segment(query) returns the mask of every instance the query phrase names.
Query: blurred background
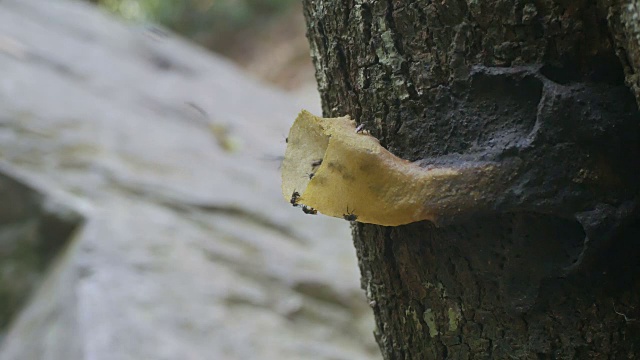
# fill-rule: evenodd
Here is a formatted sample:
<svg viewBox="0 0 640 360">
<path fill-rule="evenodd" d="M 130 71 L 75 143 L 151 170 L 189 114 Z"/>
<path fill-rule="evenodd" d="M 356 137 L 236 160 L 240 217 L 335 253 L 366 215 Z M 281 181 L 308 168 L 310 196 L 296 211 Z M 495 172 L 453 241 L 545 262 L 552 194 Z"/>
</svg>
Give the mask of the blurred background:
<svg viewBox="0 0 640 360">
<path fill-rule="evenodd" d="M 309 54 L 309 48 L 305 35 L 305 27 L 301 2 L 297 0 L 87 0 L 95 3 L 120 17 L 132 22 L 160 24 L 202 46 L 228 58 L 256 77 L 273 85 L 286 90 L 315 87 L 314 71 Z"/>
<path fill-rule="evenodd" d="M 299 1 L 285 0 L 5 0 L 0 1 L 0 262 L 0 360 L 140 359 L 379 359 L 371 309 L 359 281 L 359 271 L 348 221 L 306 214 L 291 206 L 281 193 L 279 165 L 285 150 L 287 131 L 301 109 L 321 113 Z"/>
</svg>

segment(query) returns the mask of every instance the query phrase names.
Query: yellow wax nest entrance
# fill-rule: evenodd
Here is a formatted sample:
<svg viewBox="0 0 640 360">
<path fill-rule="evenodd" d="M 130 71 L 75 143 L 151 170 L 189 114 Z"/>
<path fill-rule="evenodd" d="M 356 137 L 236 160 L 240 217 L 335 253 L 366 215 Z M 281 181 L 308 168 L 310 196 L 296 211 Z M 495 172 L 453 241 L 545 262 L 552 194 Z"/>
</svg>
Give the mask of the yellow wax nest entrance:
<svg viewBox="0 0 640 360">
<path fill-rule="evenodd" d="M 282 195 L 288 202 L 301 207 L 307 213 L 317 211 L 325 215 L 381 225 L 394 226 L 424 220 L 436 221 L 442 216 L 461 214 L 477 198 L 483 182 L 471 181 L 474 186 L 456 186 L 462 183 L 469 184 L 471 179 L 490 178 L 491 166 L 460 168 L 438 168 L 426 169 L 395 156 L 381 146 L 376 138 L 363 132 L 356 132 L 356 123 L 347 116 L 338 118 L 321 118 L 303 110 L 298 116 L 290 130 L 285 155 L 282 166 Z"/>
</svg>

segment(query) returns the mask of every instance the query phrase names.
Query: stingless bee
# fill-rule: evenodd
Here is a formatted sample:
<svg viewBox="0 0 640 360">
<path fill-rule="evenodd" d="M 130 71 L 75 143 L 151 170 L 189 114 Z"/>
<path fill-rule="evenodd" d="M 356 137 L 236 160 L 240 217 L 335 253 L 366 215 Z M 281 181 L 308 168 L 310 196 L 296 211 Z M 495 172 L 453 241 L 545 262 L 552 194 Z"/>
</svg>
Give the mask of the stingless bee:
<svg viewBox="0 0 640 360">
<path fill-rule="evenodd" d="M 354 211 L 356 210 L 349 211 L 348 206 L 347 207 L 347 213 L 345 214 L 343 214 L 343 218 L 348 221 L 356 221 L 358 217 L 358 216 L 354 214 Z"/>
<path fill-rule="evenodd" d="M 317 215 L 317 210 L 311 207 L 304 205 L 303 205 L 302 209 L 305 214 Z"/>
<path fill-rule="evenodd" d="M 292 194 L 290 201 L 290 202 L 294 207 L 299 206 L 298 201 L 300 196 L 299 192 L 295 191 Z"/>
</svg>

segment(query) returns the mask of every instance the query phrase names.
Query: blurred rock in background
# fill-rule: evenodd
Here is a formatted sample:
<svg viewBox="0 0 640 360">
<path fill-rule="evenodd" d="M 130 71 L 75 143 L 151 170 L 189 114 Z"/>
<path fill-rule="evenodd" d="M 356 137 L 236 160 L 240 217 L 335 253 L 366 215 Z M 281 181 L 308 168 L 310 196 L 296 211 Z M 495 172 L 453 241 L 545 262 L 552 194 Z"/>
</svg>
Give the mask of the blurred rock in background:
<svg viewBox="0 0 640 360">
<path fill-rule="evenodd" d="M 309 46 L 305 36 L 305 27 L 301 3 L 297 0 L 91 0 L 112 12 L 132 22 L 156 22 L 189 39 L 228 58 L 252 74 L 265 81 L 286 90 L 297 90 L 310 87 L 315 88 L 314 70 L 309 55 Z"/>
<path fill-rule="evenodd" d="M 21 309 L 29 294 L 36 288 L 57 254 L 64 248 L 73 232 L 84 220 L 79 213 L 69 208 L 49 194 L 44 193 L 9 168 L 0 167 L 0 199 L 2 199 L 0 212 L 0 329 L 5 329 L 10 321 Z"/>
<path fill-rule="evenodd" d="M 278 166 L 288 128 L 302 107 L 319 113 L 318 97 L 301 98 L 261 84 L 245 76 L 237 66 L 154 26 L 124 22 L 86 2 L 62 0 L 5 0 L 0 2 L 0 173 L 0 303 L 4 324 L 0 359 L 93 359 L 368 359 L 380 357 L 372 335 L 374 321 L 362 290 L 348 223 L 337 219 L 305 215 L 282 199 Z"/>
</svg>

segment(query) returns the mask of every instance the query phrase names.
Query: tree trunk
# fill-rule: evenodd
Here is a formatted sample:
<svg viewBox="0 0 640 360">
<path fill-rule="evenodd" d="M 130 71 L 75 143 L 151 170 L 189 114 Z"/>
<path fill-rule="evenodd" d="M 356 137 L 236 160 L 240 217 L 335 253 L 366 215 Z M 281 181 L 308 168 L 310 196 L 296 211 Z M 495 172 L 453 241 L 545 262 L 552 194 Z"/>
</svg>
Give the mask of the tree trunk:
<svg viewBox="0 0 640 360">
<path fill-rule="evenodd" d="M 634 359 L 640 347 L 640 223 L 636 203 L 640 181 L 639 118 L 635 99 L 625 82 L 635 86 L 636 53 L 625 53 L 625 41 L 634 44 L 621 22 L 623 5 L 610 1 L 514 1 L 494 0 L 460 1 L 303 0 L 309 40 L 325 117 L 351 115 L 397 156 L 427 165 L 473 161 L 519 164 L 504 194 L 495 194 L 495 203 L 469 216 L 438 227 L 426 221 L 393 228 L 355 223 L 354 238 L 363 284 L 376 318 L 375 335 L 385 359 Z M 556 174 L 573 173 L 571 178 Z"/>
</svg>

